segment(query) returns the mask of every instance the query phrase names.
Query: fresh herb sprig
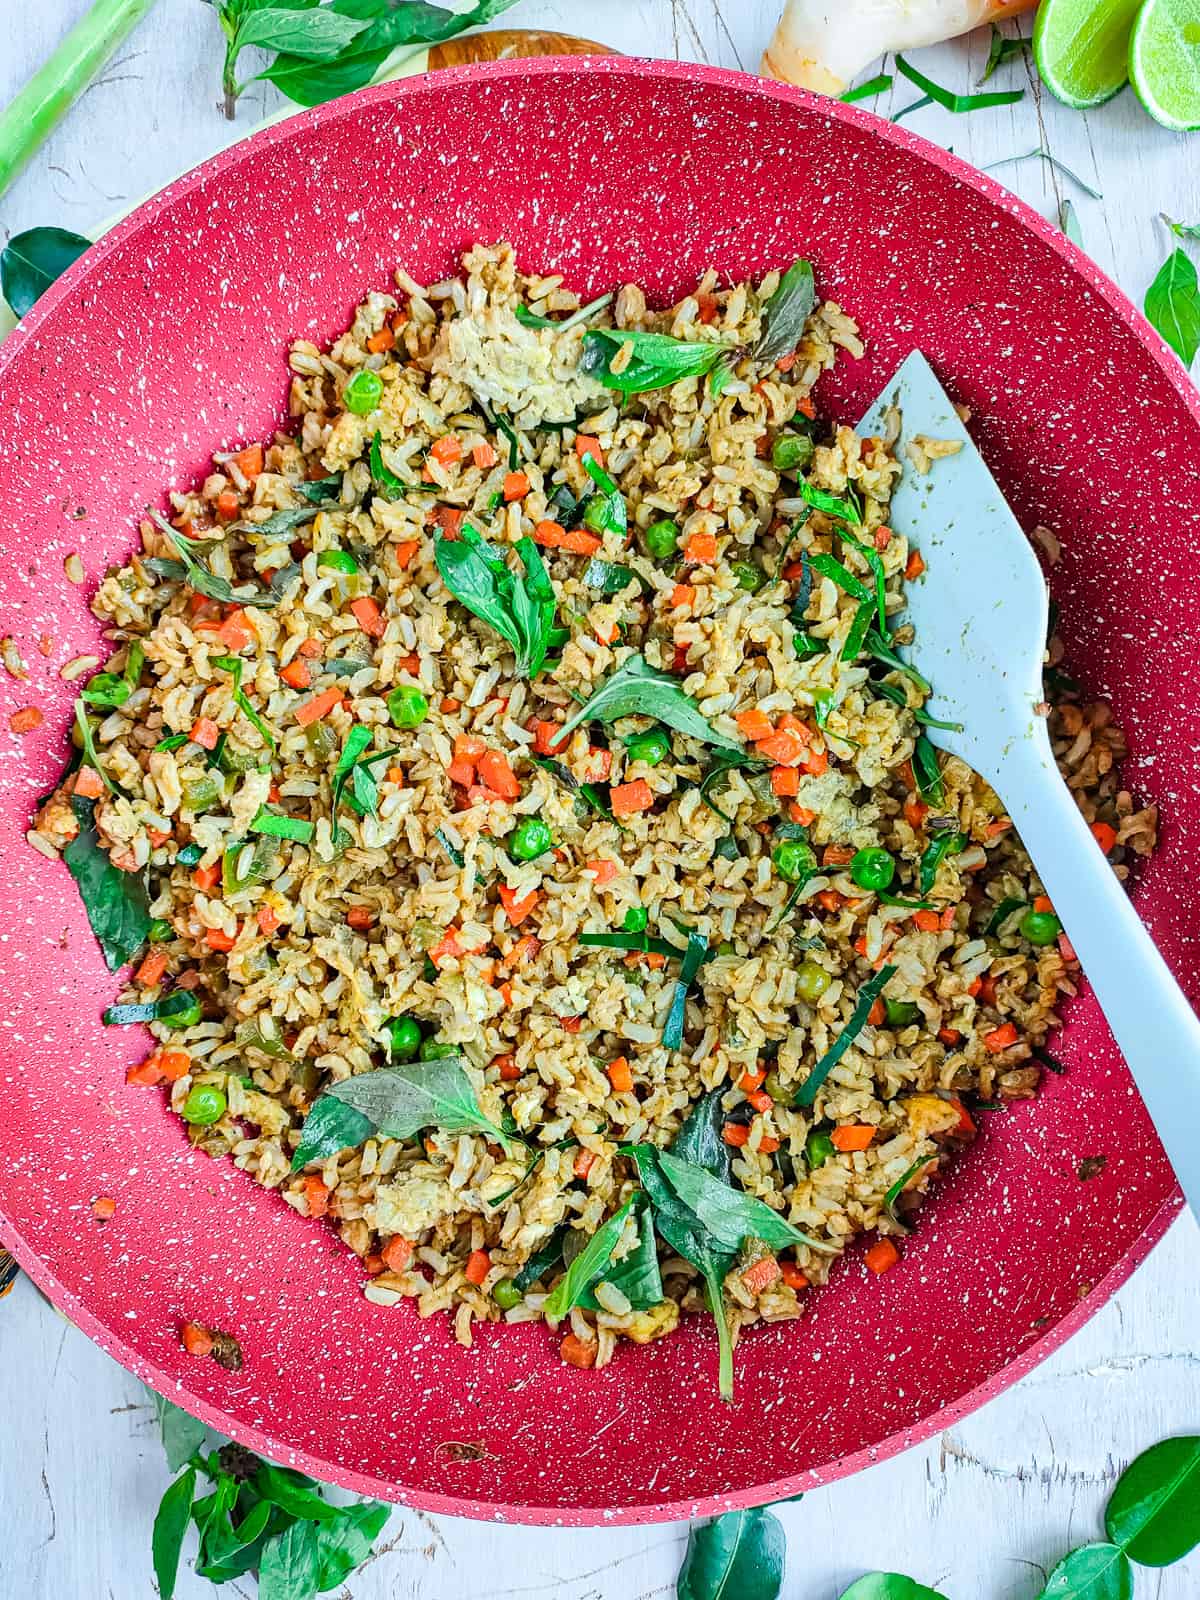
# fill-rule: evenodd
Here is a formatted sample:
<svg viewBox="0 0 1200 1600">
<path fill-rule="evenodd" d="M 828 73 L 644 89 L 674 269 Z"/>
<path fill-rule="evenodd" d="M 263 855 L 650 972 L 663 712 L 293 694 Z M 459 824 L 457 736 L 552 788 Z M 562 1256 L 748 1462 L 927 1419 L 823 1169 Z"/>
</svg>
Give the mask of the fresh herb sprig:
<svg viewBox="0 0 1200 1600">
<path fill-rule="evenodd" d="M 718 734 L 673 676 L 649 666 L 639 654 L 631 654 L 594 692 L 556 732 L 549 741 L 550 748 L 560 745 L 579 725 L 595 721 L 610 723 L 624 717 L 640 715 L 652 718 L 681 733 L 720 750 L 741 756 L 743 752 L 740 746 Z"/>
<path fill-rule="evenodd" d="M 581 368 L 606 386 L 626 395 L 645 392 L 669 386 L 685 378 L 703 376 L 711 372 L 731 347 L 723 342 L 682 340 L 668 335 L 628 329 L 591 329 L 585 334 Z M 627 349 L 632 353 L 620 371 L 613 371 L 614 358 Z"/>
<path fill-rule="evenodd" d="M 1176 249 L 1169 256 L 1146 291 L 1144 309 L 1146 317 L 1186 367 L 1190 367 L 1200 346 L 1200 287 L 1196 267 L 1183 249 Z"/>
<path fill-rule="evenodd" d="M 521 538 L 514 547 L 522 569 L 516 570 L 467 523 L 463 524 L 458 539 L 437 538 L 433 552 L 441 579 L 454 598 L 501 635 L 514 649 L 517 676 L 533 678 L 541 669 L 549 649 L 556 603 L 555 591 L 536 545 L 528 538 Z"/>
<path fill-rule="evenodd" d="M 147 507 L 147 514 L 166 537 L 177 553 L 183 568 L 182 579 L 194 592 L 224 604 L 268 608 L 278 605 L 279 595 L 270 591 L 257 591 L 250 594 L 236 593 L 228 579 L 214 573 L 204 565 L 201 556 L 201 542 L 193 540 L 176 529 L 155 509 Z"/>
<path fill-rule="evenodd" d="M 150 929 L 149 896 L 144 874 L 123 872 L 111 863 L 108 852 L 100 844 L 95 822 L 96 802 L 77 795 L 69 800 L 80 830 L 63 850 L 63 859 L 78 887 L 91 929 L 99 944 L 109 970 L 115 971 L 131 960 L 146 941 Z"/>
</svg>

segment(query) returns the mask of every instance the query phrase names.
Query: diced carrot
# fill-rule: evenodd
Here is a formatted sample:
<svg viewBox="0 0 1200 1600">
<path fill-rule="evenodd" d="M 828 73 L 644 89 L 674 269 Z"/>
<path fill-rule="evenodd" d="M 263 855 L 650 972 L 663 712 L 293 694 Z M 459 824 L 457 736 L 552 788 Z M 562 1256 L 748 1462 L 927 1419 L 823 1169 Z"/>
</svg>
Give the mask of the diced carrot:
<svg viewBox="0 0 1200 1600">
<path fill-rule="evenodd" d="M 810 397 L 806 396 L 798 400 L 796 408 L 799 412 L 811 420 L 815 418 L 816 414 L 815 404 Z"/>
<path fill-rule="evenodd" d="M 949 930 L 953 928 L 955 922 L 956 912 L 956 907 L 953 905 L 947 905 L 941 913 L 939 920 L 939 925 L 942 930 Z"/>
<path fill-rule="evenodd" d="M 323 1217 L 327 1212 L 332 1192 L 319 1176 L 313 1174 L 305 1177 L 302 1184 L 302 1188 L 308 1207 L 309 1216 L 315 1218 Z"/>
<path fill-rule="evenodd" d="M 474 765 L 486 752 L 487 746 L 484 740 L 476 736 L 464 733 L 460 733 L 455 736 L 453 748 L 453 752 L 456 759 L 463 759 Z"/>
<path fill-rule="evenodd" d="M 904 803 L 903 812 L 905 819 L 914 830 L 919 829 L 922 825 L 929 808 L 923 801 L 915 798 L 910 798 Z"/>
<path fill-rule="evenodd" d="M 595 636 L 601 644 L 612 646 L 620 636 L 620 629 L 618 623 L 614 622 L 603 628 L 598 626 L 595 630 Z"/>
<path fill-rule="evenodd" d="M 565 531 L 559 545 L 567 552 L 582 556 L 593 556 L 601 547 L 601 540 L 580 527 Z"/>
<path fill-rule="evenodd" d="M 486 750 L 476 763 L 480 779 L 497 795 L 510 800 L 519 798 L 521 794 L 521 787 L 512 770 L 506 756 L 500 751 Z"/>
<path fill-rule="evenodd" d="M 540 891 L 534 889 L 518 900 L 514 890 L 502 883 L 497 890 L 509 922 L 513 926 L 518 926 L 531 914 L 541 897 Z"/>
<path fill-rule="evenodd" d="M 218 517 L 225 521 L 229 521 L 235 518 L 238 514 L 240 507 L 237 493 L 232 489 L 227 489 L 220 492 L 216 501 L 216 509 Z"/>
<path fill-rule="evenodd" d="M 386 622 L 375 600 L 368 595 L 351 600 L 349 608 L 364 633 L 373 638 L 381 638 L 386 630 Z"/>
<path fill-rule="evenodd" d="M 464 1275 L 467 1281 L 473 1285 L 478 1286 L 485 1281 L 491 1266 L 490 1257 L 487 1250 L 474 1250 L 469 1254 L 464 1269 Z"/>
<path fill-rule="evenodd" d="M 1003 817 L 994 820 L 987 824 L 984 830 L 985 836 L 990 839 L 998 837 L 1012 829 L 1011 818 Z"/>
<path fill-rule="evenodd" d="M 1044 894 L 1035 897 L 1032 904 L 1032 908 L 1035 912 L 1049 914 L 1053 914 L 1054 909 L 1053 904 L 1050 898 Z"/>
<path fill-rule="evenodd" d="M 533 539 L 538 545 L 548 548 L 557 548 L 562 544 L 566 532 L 560 523 L 548 519 L 537 522 L 533 532 Z"/>
<path fill-rule="evenodd" d="M 880 1238 L 867 1250 L 864 1256 L 865 1265 L 873 1274 L 881 1275 L 887 1272 L 899 1262 L 900 1256 L 896 1247 L 889 1238 Z"/>
<path fill-rule="evenodd" d="M 865 1150 L 872 1144 L 876 1130 L 872 1125 L 843 1125 L 833 1129 L 830 1136 L 834 1148 L 842 1152 L 855 1152 Z"/>
<path fill-rule="evenodd" d="M 875 1026 L 881 1025 L 885 1019 L 886 1009 L 881 999 L 876 999 L 869 1010 L 867 1020 L 870 1025 Z"/>
<path fill-rule="evenodd" d="M 395 557 L 397 564 L 402 570 L 408 568 L 419 548 L 419 541 L 411 540 L 397 542 L 394 548 Z"/>
<path fill-rule="evenodd" d="M 586 870 L 592 873 L 596 886 L 600 887 L 609 883 L 618 875 L 620 868 L 618 863 L 609 859 L 598 859 L 585 863 Z"/>
<path fill-rule="evenodd" d="M 781 1272 L 784 1283 L 795 1291 L 800 1291 L 806 1289 L 810 1286 L 809 1281 L 801 1269 L 793 1262 L 781 1262 Z"/>
<path fill-rule="evenodd" d="M 531 934 L 527 934 L 518 939 L 502 965 L 507 969 L 511 969 L 529 960 L 535 959 L 541 947 L 541 941 Z"/>
<path fill-rule="evenodd" d="M 211 751 L 215 748 L 220 736 L 220 730 L 216 722 L 210 718 L 202 716 L 196 719 L 192 726 L 189 736 L 191 741 Z"/>
<path fill-rule="evenodd" d="M 734 1123 L 726 1123 L 723 1128 L 722 1135 L 724 1142 L 735 1148 L 741 1148 L 747 1144 L 750 1134 L 750 1129 L 746 1125 Z"/>
<path fill-rule="evenodd" d="M 230 465 L 234 466 L 249 481 L 253 482 L 263 471 L 264 463 L 264 452 L 261 444 L 255 444 L 246 447 L 231 458 Z"/>
<path fill-rule="evenodd" d="M 613 759 L 611 750 L 597 747 L 589 747 L 589 754 L 590 764 L 586 776 L 586 781 L 593 782 L 607 782 L 610 777 Z"/>
<path fill-rule="evenodd" d="M 385 1270 L 385 1266 L 382 1256 L 375 1251 L 366 1255 L 363 1259 L 363 1265 L 366 1272 L 371 1276 L 377 1276 Z"/>
<path fill-rule="evenodd" d="M 892 535 L 892 530 L 886 526 L 881 526 L 875 529 L 873 536 L 874 549 L 881 552 L 885 550 L 890 542 Z"/>
<path fill-rule="evenodd" d="M 254 633 L 247 623 L 247 616 L 245 610 L 239 607 L 228 615 L 216 630 L 227 651 L 232 654 L 239 654 L 254 642 Z"/>
<path fill-rule="evenodd" d="M 210 891 L 219 882 L 221 875 L 221 868 L 219 863 L 215 862 L 208 865 L 197 866 L 193 874 L 193 882 L 196 888 L 204 892 Z"/>
<path fill-rule="evenodd" d="M 774 795 L 781 797 L 790 797 L 798 794 L 800 777 L 798 769 L 784 766 L 775 766 L 770 773 L 770 782 Z"/>
<path fill-rule="evenodd" d="M 689 669 L 689 645 L 685 643 L 676 643 L 671 668 L 672 672 L 678 675 L 686 675 Z"/>
<path fill-rule="evenodd" d="M 1090 830 L 1100 846 L 1105 855 L 1111 854 L 1117 842 L 1117 836 L 1116 831 L 1109 823 L 1102 821 L 1098 821 L 1091 824 Z"/>
<path fill-rule="evenodd" d="M 598 438 L 578 433 L 575 440 L 574 448 L 577 455 L 581 460 L 586 455 L 591 455 L 599 467 L 605 466 L 605 457 Z"/>
<path fill-rule="evenodd" d="M 757 1089 L 747 1094 L 747 1101 L 755 1110 L 761 1114 L 768 1112 L 772 1107 L 773 1103 L 771 1096 L 761 1089 Z"/>
<path fill-rule="evenodd" d="M 1063 960 L 1069 962 L 1078 962 L 1078 957 L 1068 935 L 1064 932 L 1059 934 L 1058 947 Z"/>
<path fill-rule="evenodd" d="M 126 1068 L 125 1079 L 126 1084 L 138 1086 L 155 1086 L 163 1081 L 161 1071 L 155 1058 L 152 1056 L 141 1063 Z"/>
<path fill-rule="evenodd" d="M 778 731 L 792 731 L 808 745 L 813 741 L 813 731 L 801 719 L 791 712 L 785 712 L 777 720 L 776 727 Z"/>
<path fill-rule="evenodd" d="M 713 563 L 717 557 L 717 539 L 715 534 L 701 531 L 692 534 L 683 552 L 686 559 L 696 563 Z"/>
<path fill-rule="evenodd" d="M 316 659 L 322 655 L 324 647 L 322 642 L 319 638 L 310 636 L 305 639 L 298 648 L 297 655 L 309 660 Z"/>
<path fill-rule="evenodd" d="M 513 1005 L 513 990 L 510 982 L 504 981 L 497 986 L 497 992 L 505 1009 L 511 1009 Z"/>
<path fill-rule="evenodd" d="M 479 469 L 485 471 L 490 469 L 496 465 L 498 459 L 497 452 L 490 442 L 481 440 L 472 445 L 472 456 L 475 466 Z"/>
<path fill-rule="evenodd" d="M 581 1147 L 576 1153 L 573 1163 L 572 1171 L 574 1176 L 581 1179 L 586 1179 L 596 1159 L 596 1153 Z"/>
<path fill-rule="evenodd" d="M 226 953 L 234 948 L 236 941 L 236 933 L 231 935 L 219 928 L 208 928 L 205 932 L 205 939 L 210 948 L 219 952 Z"/>
<path fill-rule="evenodd" d="M 788 373 L 792 370 L 796 363 L 798 356 L 796 352 L 792 352 L 777 359 L 775 363 L 776 370 L 784 373 Z"/>
<path fill-rule="evenodd" d="M 572 1016 L 560 1017 L 560 1023 L 566 1033 L 577 1034 L 581 1029 L 583 1024 L 584 1018 L 582 1014 Z"/>
<path fill-rule="evenodd" d="M 428 950 L 429 959 L 436 965 L 442 960 L 449 958 L 457 959 L 465 953 L 458 936 L 460 932 L 456 926 L 451 925 L 444 932 L 441 939 Z"/>
<path fill-rule="evenodd" d="M 355 905 L 349 908 L 346 914 L 346 922 L 352 929 L 362 932 L 368 931 L 374 924 L 375 920 L 374 914 L 367 906 Z"/>
<path fill-rule="evenodd" d="M 342 699 L 342 692 L 340 688 L 330 687 L 299 706 L 295 711 L 295 719 L 300 726 L 306 727 L 322 719 L 340 704 Z"/>
<path fill-rule="evenodd" d="M 990 975 L 979 980 L 979 987 L 977 992 L 979 1000 L 985 1005 L 994 1007 L 997 1002 L 997 979 Z"/>
<path fill-rule="evenodd" d="M 792 802 L 787 808 L 789 820 L 802 826 L 810 826 L 816 819 L 817 813 L 797 803 Z"/>
<path fill-rule="evenodd" d="M 752 1294 L 756 1295 L 764 1291 L 781 1278 L 782 1274 L 779 1264 L 773 1256 L 765 1256 L 745 1269 L 740 1273 L 741 1281 Z"/>
<path fill-rule="evenodd" d="M 911 581 L 919 577 L 926 569 L 926 565 L 919 551 L 913 548 L 908 556 L 904 571 L 905 579 Z"/>
<path fill-rule="evenodd" d="M 447 466 L 459 461 L 462 456 L 462 443 L 456 434 L 447 434 L 438 438 L 432 445 L 430 449 L 430 454 L 440 465 Z"/>
<path fill-rule="evenodd" d="M 959 1121 L 951 1131 L 959 1137 L 973 1137 L 977 1131 L 976 1125 L 967 1108 L 957 1096 L 952 1096 L 949 1103 L 959 1112 Z"/>
<path fill-rule="evenodd" d="M 307 662 L 297 656 L 280 670 L 279 677 L 291 687 L 297 690 L 303 690 L 309 688 L 312 682 L 312 674 Z"/>
<path fill-rule="evenodd" d="M 818 776 L 824 773 L 828 767 L 828 751 L 824 748 L 810 750 L 806 760 L 803 764 L 806 771 L 809 775 Z"/>
<path fill-rule="evenodd" d="M 514 502 L 523 498 L 529 493 L 530 483 L 527 474 L 522 471 L 514 471 L 506 474 L 502 488 L 503 496 L 506 503 Z"/>
<path fill-rule="evenodd" d="M 639 813 L 650 808 L 654 802 L 654 796 L 646 780 L 639 779 L 632 782 L 613 786 L 610 790 L 610 804 L 614 817 L 623 818 Z"/>
<path fill-rule="evenodd" d="M 514 1081 L 522 1075 L 513 1054 L 505 1054 L 494 1058 L 493 1064 L 498 1068 L 500 1080 L 506 1082 Z"/>
<path fill-rule="evenodd" d="M 392 1235 L 380 1252 L 384 1264 L 387 1269 L 394 1272 L 403 1272 L 411 1261 L 414 1251 L 414 1245 L 407 1239 L 400 1235 Z"/>
<path fill-rule="evenodd" d="M 390 326 L 385 325 L 377 332 L 369 337 L 366 342 L 366 346 L 369 352 L 376 354 L 387 352 L 395 347 L 395 333 Z"/>
<path fill-rule="evenodd" d="M 564 1362 L 580 1369 L 589 1369 L 594 1366 L 598 1355 L 598 1341 L 582 1341 L 572 1332 L 565 1336 L 560 1345 L 560 1356 Z"/>
<path fill-rule="evenodd" d="M 1011 1022 L 1007 1022 L 984 1036 L 984 1044 L 989 1053 L 999 1054 L 1019 1041 L 1016 1026 Z"/>
<path fill-rule="evenodd" d="M 737 714 L 735 721 L 739 731 L 747 741 L 756 742 L 769 738 L 774 733 L 774 726 L 768 717 L 761 710 L 751 709 Z"/>
<path fill-rule="evenodd" d="M 932 910 L 917 910 L 912 913 L 912 921 L 921 932 L 937 932 L 940 926 L 940 919 L 938 913 Z"/>
<path fill-rule="evenodd" d="M 824 847 L 822 855 L 822 865 L 827 866 L 839 866 L 846 865 L 853 859 L 856 852 L 852 846 L 844 846 L 831 844 Z"/>
<path fill-rule="evenodd" d="M 960 1031 L 952 1027 L 944 1026 L 938 1029 L 937 1037 L 948 1048 L 955 1048 L 962 1042 L 962 1035 Z"/>
<path fill-rule="evenodd" d="M 444 537 L 452 541 L 456 540 L 460 537 L 462 524 L 465 518 L 465 512 L 462 508 L 440 505 L 433 510 L 433 521 L 442 528 Z"/>
<path fill-rule="evenodd" d="M 703 325 L 711 324 L 718 314 L 719 306 L 716 296 L 710 293 L 697 294 L 698 319 Z"/>
<path fill-rule="evenodd" d="M 111 1196 L 99 1196 L 92 1203 L 91 1209 L 93 1217 L 99 1221 L 109 1221 L 115 1214 L 117 1204 Z"/>
<path fill-rule="evenodd" d="M 201 1357 L 210 1355 L 214 1347 L 214 1343 L 211 1333 L 203 1325 L 188 1320 L 180 1326 L 180 1341 L 187 1352 L 192 1355 Z"/>
<path fill-rule="evenodd" d="M 260 932 L 267 937 L 272 936 L 278 929 L 281 924 L 279 916 L 271 906 L 263 904 L 257 911 L 257 922 Z"/>
<path fill-rule="evenodd" d="M 103 781 L 92 766 L 84 765 L 77 768 L 71 792 L 83 798 L 98 799 L 105 793 Z"/>
<path fill-rule="evenodd" d="M 793 729 L 780 729 L 769 736 L 756 742 L 756 750 L 764 758 L 778 766 L 795 767 L 805 760 L 808 750 L 809 741 Z"/>
<path fill-rule="evenodd" d="M 825 911 L 836 912 L 841 909 L 845 899 L 839 892 L 832 890 L 819 891 L 815 898 Z"/>
<path fill-rule="evenodd" d="M 606 1069 L 613 1091 L 619 1093 L 627 1093 L 633 1090 L 633 1079 L 631 1067 L 626 1057 L 620 1056 L 608 1064 Z"/>
<path fill-rule="evenodd" d="M 696 598 L 696 590 L 694 586 L 686 584 L 679 584 L 674 587 L 670 601 L 670 609 L 690 608 Z"/>
</svg>

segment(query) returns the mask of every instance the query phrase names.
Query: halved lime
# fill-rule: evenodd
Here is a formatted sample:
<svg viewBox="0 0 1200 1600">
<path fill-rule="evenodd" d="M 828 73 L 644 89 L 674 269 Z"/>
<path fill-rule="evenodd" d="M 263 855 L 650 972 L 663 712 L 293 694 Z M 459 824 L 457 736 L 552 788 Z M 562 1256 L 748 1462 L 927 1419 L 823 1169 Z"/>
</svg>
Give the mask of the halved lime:
<svg viewBox="0 0 1200 1600">
<path fill-rule="evenodd" d="M 1077 110 L 1099 105 L 1116 95 L 1127 81 L 1130 34 L 1142 0 L 1043 0 L 1038 9 L 1033 36 L 1034 57 L 1043 82 L 1058 99 Z"/>
<path fill-rule="evenodd" d="M 1145 0 L 1134 26 L 1129 46 L 1129 77 L 1144 108 L 1160 123 L 1179 132 L 1200 129 L 1200 0 Z"/>
</svg>

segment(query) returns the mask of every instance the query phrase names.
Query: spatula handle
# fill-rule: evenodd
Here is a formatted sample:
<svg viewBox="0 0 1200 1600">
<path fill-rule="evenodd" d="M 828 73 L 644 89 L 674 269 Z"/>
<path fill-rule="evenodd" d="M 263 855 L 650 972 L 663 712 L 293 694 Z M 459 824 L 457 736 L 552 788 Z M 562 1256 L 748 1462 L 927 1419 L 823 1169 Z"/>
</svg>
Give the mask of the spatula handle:
<svg viewBox="0 0 1200 1600">
<path fill-rule="evenodd" d="M 1011 750 L 998 788 L 1077 955 L 1127 1063 L 1192 1210 L 1200 1218 L 1200 1021 L 1154 944 L 1057 771 L 1043 726 Z"/>
</svg>

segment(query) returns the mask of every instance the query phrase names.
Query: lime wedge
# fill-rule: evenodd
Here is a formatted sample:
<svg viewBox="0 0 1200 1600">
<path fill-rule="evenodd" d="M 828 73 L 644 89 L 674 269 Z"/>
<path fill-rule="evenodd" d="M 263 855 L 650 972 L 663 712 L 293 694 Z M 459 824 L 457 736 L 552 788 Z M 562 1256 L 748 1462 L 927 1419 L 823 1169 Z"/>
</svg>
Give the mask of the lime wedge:
<svg viewBox="0 0 1200 1600">
<path fill-rule="evenodd" d="M 1118 93 L 1129 77 L 1128 57 L 1130 33 L 1142 0 L 1043 0 L 1038 9 L 1033 36 L 1034 57 L 1043 82 L 1057 98 L 1075 109 L 1086 109 L 1103 103 Z"/>
<path fill-rule="evenodd" d="M 1172 130 L 1185 131 L 1200 129 L 1200 0 L 1145 0 L 1133 30 L 1129 48 L 1129 76 L 1140 101 L 1151 116 Z"/>
</svg>

